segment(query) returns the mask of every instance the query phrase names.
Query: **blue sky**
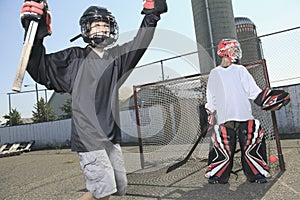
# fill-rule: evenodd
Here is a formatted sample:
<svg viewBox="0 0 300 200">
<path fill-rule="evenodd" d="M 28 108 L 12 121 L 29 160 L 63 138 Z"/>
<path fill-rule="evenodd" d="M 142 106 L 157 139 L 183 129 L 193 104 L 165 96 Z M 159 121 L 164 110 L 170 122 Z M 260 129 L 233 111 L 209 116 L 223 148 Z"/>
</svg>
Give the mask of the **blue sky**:
<svg viewBox="0 0 300 200">
<path fill-rule="evenodd" d="M 52 15 L 53 33 L 51 36 L 46 38 L 44 43 L 48 53 L 57 51 L 72 46 L 86 46 L 80 39 L 70 44 L 69 39 L 78 34 L 80 30 L 78 23 L 80 16 L 89 5 L 100 5 L 108 8 L 112 11 L 116 18 L 120 27 L 121 34 L 127 32 L 137 30 L 142 19 L 141 10 L 142 0 L 75 0 L 65 0 L 61 1 L 53 0 L 48 0 Z M 0 0 L 0 25 L 1 59 L 0 66 L 2 70 L 0 74 L 0 117 L 8 113 L 8 97 L 7 93 L 11 91 L 11 86 L 14 78 L 22 48 L 23 36 L 23 30 L 20 22 L 19 13 L 24 0 Z M 300 4 L 300 0 L 250 0 L 246 1 L 242 0 L 232 0 L 235 17 L 244 16 L 249 18 L 256 24 L 258 35 L 261 35 L 293 27 L 299 26 L 300 18 L 299 12 Z M 192 44 L 195 40 L 191 4 L 190 0 L 168 0 L 169 12 L 163 15 L 161 20 L 158 25 L 158 28 L 173 32 L 191 44 L 187 48 L 183 48 L 179 53 L 187 53 L 197 50 Z M 23 117 L 31 117 L 31 113 L 35 99 L 34 93 L 12 95 L 12 107 L 20 111 Z M 165 58 L 174 55 L 169 52 L 155 52 L 149 51 L 139 64 L 143 64 Z M 24 83 L 32 86 L 22 89 L 22 91 L 30 90 L 34 90 L 34 83 L 30 77 L 26 75 Z M 185 73 L 194 73 L 195 69 L 189 68 L 190 72 Z M 43 92 L 39 95 L 43 97 Z M 181 73 L 180 70 L 175 73 Z M 38 87 L 42 89 L 43 85 Z"/>
</svg>

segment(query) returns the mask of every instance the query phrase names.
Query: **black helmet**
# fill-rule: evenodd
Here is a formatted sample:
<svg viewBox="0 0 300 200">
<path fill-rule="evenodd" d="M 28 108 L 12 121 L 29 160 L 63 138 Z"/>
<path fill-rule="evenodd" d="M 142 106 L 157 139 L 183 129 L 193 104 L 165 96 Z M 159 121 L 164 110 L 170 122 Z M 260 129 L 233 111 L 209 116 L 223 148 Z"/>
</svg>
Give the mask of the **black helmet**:
<svg viewBox="0 0 300 200">
<path fill-rule="evenodd" d="M 101 7 L 97 6 L 90 6 L 83 14 L 81 18 L 80 19 L 79 23 L 81 27 L 81 35 L 83 38 L 84 42 L 88 43 L 94 46 L 96 42 L 97 45 L 101 44 L 104 48 L 105 47 L 113 44 L 118 38 L 119 33 L 118 26 L 117 22 L 116 22 L 115 18 L 110 11 L 106 8 Z M 108 23 L 110 27 L 110 32 L 109 37 L 101 35 L 97 35 L 92 38 L 89 37 L 89 33 L 91 29 L 91 23 L 95 21 L 103 21 Z"/>
</svg>

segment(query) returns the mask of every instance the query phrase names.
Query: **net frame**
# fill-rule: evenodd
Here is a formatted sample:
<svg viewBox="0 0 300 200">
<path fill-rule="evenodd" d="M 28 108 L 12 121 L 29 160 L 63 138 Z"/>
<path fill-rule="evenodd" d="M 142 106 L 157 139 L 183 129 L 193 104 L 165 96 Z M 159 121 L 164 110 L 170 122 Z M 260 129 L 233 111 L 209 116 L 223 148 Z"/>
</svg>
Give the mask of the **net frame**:
<svg viewBox="0 0 300 200">
<path fill-rule="evenodd" d="M 133 86 L 134 96 L 134 105 L 135 109 L 139 148 L 141 166 L 142 170 L 148 167 L 153 168 L 160 168 L 169 165 L 177 160 L 183 159 L 188 153 L 200 134 L 199 113 L 196 112 L 198 106 L 206 103 L 206 87 L 209 73 L 204 74 L 198 74 L 145 84 Z M 276 119 L 274 111 L 265 112 L 251 102 L 254 117 L 260 120 L 266 139 L 268 156 L 277 154 L 279 159 L 274 163 L 269 162 L 270 168 L 280 167 L 281 171 L 285 170 L 284 162 L 281 148 Z M 244 65 L 252 75 L 259 86 L 263 89 L 270 86 L 267 68 L 265 60 L 262 60 Z M 210 134 L 206 134 L 208 135 L 201 141 L 192 157 L 206 160 L 208 155 L 210 140 Z M 149 127 L 156 127 L 155 134 L 152 133 L 153 129 L 149 130 Z M 195 87 L 192 87 L 192 83 L 197 83 Z M 194 121 L 189 119 L 194 117 Z"/>
</svg>

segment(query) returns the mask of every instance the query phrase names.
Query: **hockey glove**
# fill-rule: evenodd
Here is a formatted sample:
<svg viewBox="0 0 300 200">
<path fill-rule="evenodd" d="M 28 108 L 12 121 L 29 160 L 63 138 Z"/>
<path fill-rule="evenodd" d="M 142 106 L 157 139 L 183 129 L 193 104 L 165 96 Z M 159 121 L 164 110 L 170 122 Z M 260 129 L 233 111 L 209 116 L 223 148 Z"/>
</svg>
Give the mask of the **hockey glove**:
<svg viewBox="0 0 300 200">
<path fill-rule="evenodd" d="M 284 91 L 285 90 L 272 90 L 268 88 L 267 88 L 261 92 L 254 101 L 257 105 L 261 106 L 263 110 L 270 111 L 278 110 L 283 106 L 287 105 L 290 101 L 290 95 L 289 93 Z"/>
<path fill-rule="evenodd" d="M 52 31 L 51 20 L 51 14 L 48 8 L 48 4 L 43 1 L 25 1 L 22 7 L 20 16 L 22 25 L 25 30 L 26 33 L 31 20 L 33 20 L 39 22 L 39 25 L 37 35 L 38 38 L 41 39 L 49 35 L 51 35 Z"/>
<path fill-rule="evenodd" d="M 208 109 L 206 109 L 207 114 L 208 116 L 207 118 L 208 124 L 211 126 L 209 127 L 213 127 L 214 126 L 216 122 L 214 113 L 212 112 Z"/>
<path fill-rule="evenodd" d="M 143 9 L 141 13 L 144 14 L 154 14 L 159 15 L 163 13 L 167 12 L 168 8 L 167 5 L 166 0 L 144 0 L 143 5 Z"/>
<path fill-rule="evenodd" d="M 200 123 L 201 129 L 203 129 L 203 128 L 208 126 L 207 130 L 210 131 L 208 130 L 212 129 L 216 122 L 214 114 L 208 109 L 203 106 L 205 105 L 201 105 L 199 108 L 200 120 L 203 124 Z"/>
</svg>

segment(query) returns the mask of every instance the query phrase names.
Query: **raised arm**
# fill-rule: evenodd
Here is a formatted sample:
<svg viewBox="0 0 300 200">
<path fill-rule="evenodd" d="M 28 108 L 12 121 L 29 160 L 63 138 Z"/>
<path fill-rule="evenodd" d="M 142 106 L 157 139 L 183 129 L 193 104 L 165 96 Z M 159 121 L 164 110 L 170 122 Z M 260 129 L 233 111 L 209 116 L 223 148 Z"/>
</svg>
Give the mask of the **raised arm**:
<svg viewBox="0 0 300 200">
<path fill-rule="evenodd" d="M 58 92 L 70 92 L 72 84 L 73 77 L 71 77 L 76 75 L 74 66 L 79 66 L 71 64 L 75 62 L 79 62 L 78 57 L 83 56 L 83 50 L 76 48 L 72 48 L 55 53 L 47 55 L 45 49 L 43 45 L 43 38 L 52 34 L 51 25 L 51 15 L 48 8 L 47 4 L 44 5 L 45 1 L 25 1 L 22 7 L 21 12 L 21 21 L 26 35 L 30 21 L 34 21 L 38 22 L 38 28 L 35 37 L 34 41 L 28 61 L 27 70 L 32 78 L 37 82 L 45 86 L 49 89 L 53 89 Z"/>
<path fill-rule="evenodd" d="M 144 18 L 136 35 L 133 40 L 120 46 L 120 48 L 112 48 L 112 52 L 118 49 L 117 56 L 121 57 L 121 66 L 120 71 L 121 71 L 120 75 L 123 75 L 135 67 L 147 49 L 152 41 L 157 23 L 160 19 L 160 14 L 167 12 L 167 5 L 166 0 L 148 0 L 144 2 L 143 6 L 142 14 L 145 14 Z"/>
</svg>

